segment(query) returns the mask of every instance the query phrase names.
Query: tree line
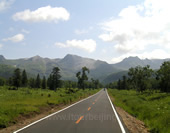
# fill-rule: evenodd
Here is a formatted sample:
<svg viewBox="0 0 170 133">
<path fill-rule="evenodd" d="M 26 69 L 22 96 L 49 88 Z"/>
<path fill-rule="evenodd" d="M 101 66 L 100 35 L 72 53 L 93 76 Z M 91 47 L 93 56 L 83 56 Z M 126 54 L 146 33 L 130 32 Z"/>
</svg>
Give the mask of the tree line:
<svg viewBox="0 0 170 133">
<path fill-rule="evenodd" d="M 56 91 L 59 88 L 64 87 L 62 88 L 67 88 L 71 91 L 73 91 L 69 89 L 74 88 L 76 88 L 83 89 L 83 90 L 87 88 L 93 89 L 97 89 L 102 87 L 102 85 L 99 81 L 92 78 L 91 81 L 89 79 L 87 74 L 91 72 L 89 70 L 87 67 L 83 67 L 81 71 L 77 72 L 77 74 L 75 75 L 77 78 L 77 82 L 75 81 L 67 81 L 61 80 L 62 76 L 61 78 L 60 70 L 58 67 L 54 67 L 52 70 L 52 71 L 48 77 L 43 76 L 42 79 L 38 73 L 37 76 L 33 78 L 28 78 L 26 70 L 23 70 L 23 72 L 20 68 L 16 68 L 13 73 L 13 76 L 11 77 L 7 80 L 3 78 L 0 78 L 0 86 L 2 86 L 7 85 L 11 87 L 8 89 L 16 90 L 20 87 L 28 87 L 33 89 L 37 89 L 39 88 L 44 89 L 48 89 Z"/>
<path fill-rule="evenodd" d="M 152 92 L 154 90 L 158 90 L 162 92 L 170 92 L 170 61 L 166 61 L 168 62 L 165 62 L 161 65 L 159 70 L 155 70 L 155 71 L 151 69 L 149 65 L 148 65 L 144 67 L 138 66 L 134 68 L 130 68 L 128 72 L 128 74 L 126 77 L 125 75 L 120 79 L 116 82 L 111 83 L 106 86 L 109 88 L 116 88 L 120 90 L 124 90 L 123 89 L 127 90 L 134 89 L 138 92 L 144 92 L 147 90 L 151 91 Z"/>
</svg>

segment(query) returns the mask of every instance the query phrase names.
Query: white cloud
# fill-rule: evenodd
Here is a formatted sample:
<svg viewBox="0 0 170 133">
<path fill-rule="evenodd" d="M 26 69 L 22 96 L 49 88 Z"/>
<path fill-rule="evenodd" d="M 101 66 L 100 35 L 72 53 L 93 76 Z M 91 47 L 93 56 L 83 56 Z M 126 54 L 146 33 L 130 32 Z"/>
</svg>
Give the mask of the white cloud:
<svg viewBox="0 0 170 133">
<path fill-rule="evenodd" d="M 11 8 L 9 7 L 13 4 L 14 0 L 1 0 L 0 3 L 0 12 L 1 12 L 9 8 Z"/>
<path fill-rule="evenodd" d="M 11 41 L 15 43 L 20 42 L 24 40 L 24 35 L 22 34 L 19 34 L 15 35 L 15 36 L 3 39 L 3 41 Z"/>
<path fill-rule="evenodd" d="M 145 58 L 150 59 L 163 59 L 170 58 L 170 53 L 168 53 L 165 51 L 161 49 L 156 49 L 150 52 L 144 52 L 140 54 L 134 53 L 128 53 L 118 57 L 113 58 L 111 61 L 111 63 L 117 63 L 121 61 L 125 58 L 130 56 L 134 57 L 137 56 L 141 59 L 147 59 Z"/>
<path fill-rule="evenodd" d="M 99 38 L 106 42 L 110 42 L 114 44 L 114 48 L 119 52 L 123 54 L 132 53 L 139 51 L 143 51 L 147 49 L 147 46 L 151 45 L 156 46 L 161 46 L 165 48 L 169 48 L 170 50 L 170 19 L 169 15 L 170 11 L 169 4 L 170 4 L 169 0 L 145 0 L 145 2 L 139 5 L 134 6 L 130 6 L 126 8 L 125 8 L 119 13 L 118 18 L 115 18 L 111 20 L 109 20 L 101 24 L 104 31 L 104 33 L 99 36 Z"/>
<path fill-rule="evenodd" d="M 70 16 L 69 12 L 64 8 L 62 7 L 57 7 L 45 6 L 47 7 L 43 7 L 36 9 L 38 10 L 32 11 L 31 11 L 28 9 L 24 11 L 20 12 L 17 13 L 13 15 L 13 19 L 16 21 L 20 20 L 28 22 L 52 22 L 52 21 L 56 23 L 60 20 L 66 21 L 69 20 Z"/>
<path fill-rule="evenodd" d="M 72 47 L 84 50 L 91 53 L 92 52 L 94 52 L 96 48 L 96 42 L 95 41 L 91 39 L 83 40 L 79 40 L 73 39 L 75 40 L 67 40 L 65 44 L 63 43 L 57 43 L 59 42 L 55 43 L 55 47 L 56 46 L 63 48 Z"/>
</svg>

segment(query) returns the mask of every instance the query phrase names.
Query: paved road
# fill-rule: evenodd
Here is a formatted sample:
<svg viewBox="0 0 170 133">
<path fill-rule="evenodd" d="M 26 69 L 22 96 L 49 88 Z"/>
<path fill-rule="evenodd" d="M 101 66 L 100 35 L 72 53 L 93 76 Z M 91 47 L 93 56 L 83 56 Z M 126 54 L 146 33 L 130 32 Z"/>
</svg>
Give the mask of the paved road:
<svg viewBox="0 0 170 133">
<path fill-rule="evenodd" d="M 102 90 L 93 96 L 66 109 L 47 118 L 29 126 L 23 129 L 23 130 L 17 131 L 14 133 L 121 133 L 125 133 L 124 128 L 121 128 L 117 118 L 116 117 L 107 95 L 107 91 Z"/>
</svg>

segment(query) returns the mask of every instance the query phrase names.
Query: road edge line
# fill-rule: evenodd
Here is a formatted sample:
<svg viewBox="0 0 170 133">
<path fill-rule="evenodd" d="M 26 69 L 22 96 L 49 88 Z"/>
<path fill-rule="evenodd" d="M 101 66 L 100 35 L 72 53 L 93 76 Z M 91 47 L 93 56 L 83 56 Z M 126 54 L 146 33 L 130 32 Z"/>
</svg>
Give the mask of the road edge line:
<svg viewBox="0 0 170 133">
<path fill-rule="evenodd" d="M 107 89 L 106 92 L 111 105 L 116 117 L 122 132 L 122 133 L 126 133 L 126 132 L 121 121 L 120 120 L 118 115 L 112 102 L 109 95 L 108 94 Z"/>
<path fill-rule="evenodd" d="M 81 100 L 66 107 L 58 111 L 51 114 L 40 119 L 36 121 L 31 123 L 31 124 L 28 125 L 23 127 L 24 128 L 18 129 L 18 130 L 13 132 L 13 133 L 17 133 L 35 124 L 50 117 L 65 110 L 73 106 L 86 100 L 96 95 L 103 90 L 101 88 L 101 90 L 94 94 L 86 98 Z"/>
</svg>

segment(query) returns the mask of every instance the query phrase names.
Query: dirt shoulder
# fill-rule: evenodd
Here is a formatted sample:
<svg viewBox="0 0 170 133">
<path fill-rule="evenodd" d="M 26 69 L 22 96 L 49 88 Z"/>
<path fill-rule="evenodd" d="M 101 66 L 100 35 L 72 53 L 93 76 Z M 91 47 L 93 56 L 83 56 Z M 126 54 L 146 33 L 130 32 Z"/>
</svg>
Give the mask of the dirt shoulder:
<svg viewBox="0 0 170 133">
<path fill-rule="evenodd" d="M 122 109 L 123 108 L 117 107 L 115 106 L 117 112 L 123 121 L 125 125 L 129 131 L 131 133 L 149 133 L 149 132 L 144 123 L 144 122 L 141 121 L 132 116 Z M 112 97 L 110 97 L 113 102 L 114 100 L 114 98 Z"/>
</svg>

